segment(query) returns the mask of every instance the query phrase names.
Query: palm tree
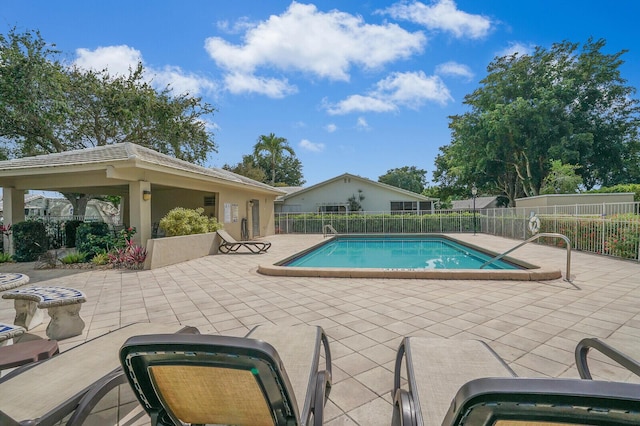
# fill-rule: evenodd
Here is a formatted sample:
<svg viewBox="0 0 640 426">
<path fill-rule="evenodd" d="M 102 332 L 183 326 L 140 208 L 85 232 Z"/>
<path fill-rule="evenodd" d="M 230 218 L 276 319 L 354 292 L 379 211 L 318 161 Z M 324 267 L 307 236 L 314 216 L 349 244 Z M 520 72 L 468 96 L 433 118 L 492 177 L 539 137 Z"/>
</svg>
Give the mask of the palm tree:
<svg viewBox="0 0 640 426">
<path fill-rule="evenodd" d="M 289 153 L 291 156 L 295 156 L 295 152 L 289 145 L 287 139 L 281 137 L 277 137 L 274 133 L 270 133 L 268 136 L 264 135 L 260 136 L 254 148 L 254 156 L 259 157 L 261 156 L 263 152 L 266 152 L 271 164 L 271 184 L 275 186 L 275 178 L 276 166 L 280 161 L 285 151 Z"/>
</svg>

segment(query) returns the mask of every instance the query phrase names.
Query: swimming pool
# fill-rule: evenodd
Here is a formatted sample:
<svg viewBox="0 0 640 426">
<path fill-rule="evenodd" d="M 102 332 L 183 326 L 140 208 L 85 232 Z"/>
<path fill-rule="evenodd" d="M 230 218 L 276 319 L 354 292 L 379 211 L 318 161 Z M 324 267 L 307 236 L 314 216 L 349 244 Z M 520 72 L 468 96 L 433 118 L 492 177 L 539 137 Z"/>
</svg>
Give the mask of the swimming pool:
<svg viewBox="0 0 640 426">
<path fill-rule="evenodd" d="M 512 257 L 505 257 L 503 262 L 478 269 L 481 265 L 498 254 L 473 244 L 463 243 L 448 235 L 436 234 L 392 234 L 379 236 L 363 235 L 339 235 L 271 265 L 259 265 L 258 272 L 265 275 L 280 276 L 366 278 L 408 278 L 473 280 L 478 279 L 505 280 L 545 280 L 561 278 L 561 273 L 559 269 L 542 268 Z M 387 262 L 390 257 L 395 257 L 394 263 Z"/>
<path fill-rule="evenodd" d="M 478 269 L 493 257 L 487 254 L 446 238 L 434 236 L 425 237 L 415 236 L 407 237 L 338 237 L 282 264 L 284 266 L 302 267 L 343 268 L 422 269 Z M 520 269 L 517 265 L 503 261 L 498 261 L 486 266 L 487 269 Z"/>
</svg>

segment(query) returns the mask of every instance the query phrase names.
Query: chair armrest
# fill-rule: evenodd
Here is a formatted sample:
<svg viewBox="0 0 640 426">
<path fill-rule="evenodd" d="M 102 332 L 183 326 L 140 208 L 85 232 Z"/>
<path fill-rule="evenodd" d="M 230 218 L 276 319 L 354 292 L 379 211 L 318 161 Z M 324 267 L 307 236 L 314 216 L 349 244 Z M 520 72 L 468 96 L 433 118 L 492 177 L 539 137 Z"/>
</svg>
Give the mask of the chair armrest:
<svg viewBox="0 0 640 426">
<path fill-rule="evenodd" d="M 575 350 L 575 360 L 578 371 L 581 378 L 591 380 L 592 376 L 588 365 L 588 361 L 587 357 L 590 349 L 595 349 L 601 353 L 636 375 L 640 377 L 640 363 L 629 356 L 616 349 L 599 339 L 595 338 L 585 338 L 578 343 Z"/>
</svg>

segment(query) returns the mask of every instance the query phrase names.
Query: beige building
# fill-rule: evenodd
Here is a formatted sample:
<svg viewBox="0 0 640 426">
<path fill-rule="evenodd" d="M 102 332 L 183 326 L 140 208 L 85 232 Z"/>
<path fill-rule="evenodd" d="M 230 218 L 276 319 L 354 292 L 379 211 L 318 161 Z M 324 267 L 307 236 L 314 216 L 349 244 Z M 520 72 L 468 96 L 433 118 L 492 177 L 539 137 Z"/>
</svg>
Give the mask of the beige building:
<svg viewBox="0 0 640 426">
<path fill-rule="evenodd" d="M 433 212 L 437 199 L 424 196 L 416 193 L 347 173 L 306 188 L 286 188 L 287 194 L 276 198 L 276 212 L 335 213 L 342 213 L 351 211 L 349 200 L 352 197 L 358 201 L 362 211 L 373 212 L 392 212 L 409 211 Z"/>
<path fill-rule="evenodd" d="M 4 161 L 0 161 L 0 185 L 3 189 L 3 207 L 4 223 L 17 223 L 25 219 L 24 196 L 26 190 L 70 192 L 99 195 L 117 195 L 122 197 L 122 215 L 124 224 L 137 228 L 136 242 L 143 245 L 151 237 L 153 224 L 159 221 L 170 210 L 176 207 L 195 208 L 202 207 L 207 215 L 216 217 L 230 234 L 240 240 L 244 224 L 249 238 L 274 234 L 274 199 L 284 191 L 222 169 L 203 167 L 168 156 L 132 143 L 122 143 L 92 148 Z"/>
<path fill-rule="evenodd" d="M 538 207 L 561 206 L 582 205 L 610 203 L 634 203 L 634 193 L 630 193 L 593 193 L 571 194 L 549 194 L 516 199 L 516 207 Z"/>
</svg>

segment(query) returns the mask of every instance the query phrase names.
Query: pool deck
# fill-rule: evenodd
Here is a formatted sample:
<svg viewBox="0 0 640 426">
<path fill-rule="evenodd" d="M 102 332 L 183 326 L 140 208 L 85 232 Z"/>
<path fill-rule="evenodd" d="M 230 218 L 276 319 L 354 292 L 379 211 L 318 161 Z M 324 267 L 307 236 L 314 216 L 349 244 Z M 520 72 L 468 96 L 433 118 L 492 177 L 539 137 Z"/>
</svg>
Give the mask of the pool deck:
<svg viewBox="0 0 640 426">
<path fill-rule="evenodd" d="M 484 340 L 522 377 L 578 377 L 573 360 L 573 349 L 580 339 L 587 336 L 628 338 L 629 345 L 640 346 L 640 264 L 578 252 L 572 252 L 572 284 L 560 279 L 545 281 L 442 280 L 293 277 L 267 276 L 256 273 L 259 265 L 272 264 L 321 241 L 322 235 L 279 235 L 266 238 L 274 244 L 266 255 L 216 255 L 150 271 L 68 270 L 34 271 L 31 264 L 0 264 L 0 272 L 22 272 L 30 276 L 32 283 L 73 287 L 84 292 L 88 298 L 80 313 L 86 324 L 83 335 L 59 342 L 63 351 L 86 340 L 133 322 L 179 323 L 198 327 L 201 332 L 241 336 L 256 325 L 268 323 L 287 325 L 303 323 L 321 325 L 329 336 L 334 368 L 333 387 L 325 412 L 325 425 L 389 425 L 391 418 L 391 394 L 395 353 L 402 337 L 409 335 Z M 95 412 L 91 424 L 149 424 L 125 387 L 111 393 Z M 513 256 L 534 264 L 565 271 L 565 249 L 530 244 L 514 252 Z M 520 242 L 486 235 L 455 234 L 455 238 L 502 253 Z M 634 380 L 624 369 L 597 361 L 599 379 Z M 5 300 L 0 303 L 0 322 L 13 323 L 13 303 Z M 44 337 L 46 321 L 32 332 Z"/>
</svg>

